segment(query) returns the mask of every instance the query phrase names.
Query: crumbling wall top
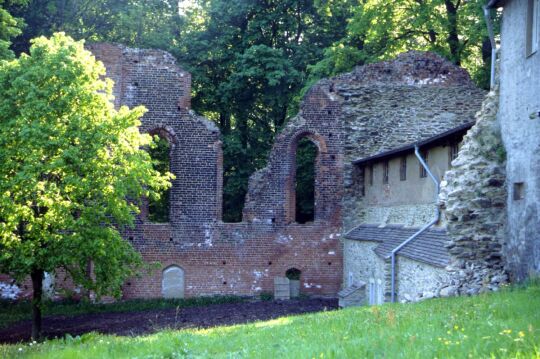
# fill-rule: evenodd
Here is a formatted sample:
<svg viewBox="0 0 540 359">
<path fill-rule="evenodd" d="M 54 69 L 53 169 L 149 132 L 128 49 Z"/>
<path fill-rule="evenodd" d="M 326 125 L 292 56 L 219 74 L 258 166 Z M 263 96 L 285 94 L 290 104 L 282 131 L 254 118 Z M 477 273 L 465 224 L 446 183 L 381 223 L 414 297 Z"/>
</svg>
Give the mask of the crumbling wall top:
<svg viewBox="0 0 540 359">
<path fill-rule="evenodd" d="M 409 51 L 399 55 L 393 60 L 380 62 L 356 67 L 352 72 L 338 76 L 332 81 L 338 83 L 354 83 L 355 86 L 372 86 L 388 84 L 395 85 L 422 86 L 437 86 L 441 87 L 452 86 L 463 86 L 474 87 L 474 84 L 466 70 L 454 64 L 437 54 L 431 52 Z"/>
</svg>

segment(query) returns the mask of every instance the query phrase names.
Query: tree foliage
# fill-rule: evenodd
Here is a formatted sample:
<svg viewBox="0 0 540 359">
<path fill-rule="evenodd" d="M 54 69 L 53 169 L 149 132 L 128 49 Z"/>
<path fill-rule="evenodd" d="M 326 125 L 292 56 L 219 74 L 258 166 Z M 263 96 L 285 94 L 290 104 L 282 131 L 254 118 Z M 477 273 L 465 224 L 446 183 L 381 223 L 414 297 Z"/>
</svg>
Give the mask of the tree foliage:
<svg viewBox="0 0 540 359">
<path fill-rule="evenodd" d="M 83 44 L 59 33 L 48 39 L 42 37 L 34 40 L 29 55 L 23 54 L 17 59 L 0 64 L 0 196 L 0 273 L 8 273 L 20 281 L 30 274 L 33 280 L 34 292 L 40 294 L 43 273 L 63 269 L 79 284 L 99 295 L 109 293 L 118 296 L 122 282 L 128 277 L 134 275 L 141 264 L 140 255 L 121 237 L 120 230 L 132 225 L 143 196 L 157 196 L 157 191 L 169 186 L 170 174 L 162 175 L 153 168 L 149 155 L 141 147 L 153 145 L 151 137 L 140 133 L 138 127 L 145 108 L 115 110 L 111 101 L 112 82 L 99 79 L 105 72 L 102 64 L 83 48 Z M 87 271 L 90 262 L 93 270 Z M 41 298 L 35 295 L 35 299 L 38 303 Z"/>
<path fill-rule="evenodd" d="M 0 0 L 0 60 L 5 59 L 9 59 L 13 57 L 13 53 L 10 48 L 12 39 L 22 33 L 23 21 L 20 19 L 13 16 L 9 11 L 9 7 L 17 6 L 21 7 L 25 5 L 27 0 Z"/>
<path fill-rule="evenodd" d="M 308 88 L 319 79 L 351 70 L 356 65 L 388 59 L 406 50 L 427 50 L 434 51 L 469 70 L 477 84 L 487 87 L 491 53 L 481 9 L 486 0 L 199 0 L 188 1 L 164 0 L 27 0 L 27 7 L 14 4 L 24 0 L 2 0 L 12 4 L 5 8 L 14 16 L 23 19 L 27 24 L 22 35 L 13 38 L 13 50 L 17 53 L 27 51 L 29 39 L 61 30 L 76 38 L 94 41 L 111 41 L 137 47 L 155 47 L 172 52 L 180 63 L 193 74 L 193 109 L 218 123 L 223 134 L 224 150 L 224 218 L 227 222 L 240 220 L 249 175 L 265 165 L 267 155 L 276 133 L 297 110 L 299 101 Z"/>
<path fill-rule="evenodd" d="M 353 15 L 347 27 L 347 35 L 326 49 L 324 58 L 309 70 L 312 80 L 350 70 L 355 65 L 389 59 L 404 51 L 411 50 L 433 51 L 457 64 L 466 67 L 480 86 L 487 86 L 488 80 L 487 75 L 490 61 L 489 40 L 483 17 L 482 7 L 486 2 L 482 0 L 398 0 L 390 2 L 382 0 L 361 0 L 359 6 L 355 7 Z"/>
</svg>

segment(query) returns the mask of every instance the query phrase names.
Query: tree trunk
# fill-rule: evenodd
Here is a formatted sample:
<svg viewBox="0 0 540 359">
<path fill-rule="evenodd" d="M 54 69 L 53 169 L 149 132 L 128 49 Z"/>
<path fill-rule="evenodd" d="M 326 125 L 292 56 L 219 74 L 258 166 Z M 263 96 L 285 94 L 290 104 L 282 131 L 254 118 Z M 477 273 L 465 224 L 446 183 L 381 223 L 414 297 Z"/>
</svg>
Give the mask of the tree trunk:
<svg viewBox="0 0 540 359">
<path fill-rule="evenodd" d="M 453 63 L 459 66 L 461 65 L 460 52 L 460 44 L 458 32 L 458 9 L 460 5 L 460 1 L 458 1 L 456 5 L 450 0 L 445 0 L 445 4 L 447 13 L 448 27 L 448 33 L 447 42 L 449 46 L 452 59 Z"/>
<path fill-rule="evenodd" d="M 43 290 L 43 284 L 44 270 L 34 270 L 31 274 L 33 289 L 32 312 L 32 331 L 31 335 L 32 339 L 36 341 L 40 340 L 42 328 L 42 315 L 41 311 Z"/>
</svg>

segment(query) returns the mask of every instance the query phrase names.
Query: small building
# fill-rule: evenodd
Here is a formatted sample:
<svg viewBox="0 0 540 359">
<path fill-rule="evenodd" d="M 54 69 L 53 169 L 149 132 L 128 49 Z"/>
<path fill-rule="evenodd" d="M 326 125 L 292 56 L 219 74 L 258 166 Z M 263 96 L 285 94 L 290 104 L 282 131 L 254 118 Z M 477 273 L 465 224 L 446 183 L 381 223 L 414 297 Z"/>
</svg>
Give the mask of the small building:
<svg viewBox="0 0 540 359">
<path fill-rule="evenodd" d="M 363 220 L 344 235 L 344 264 L 345 286 L 352 286 L 359 281 L 369 283 L 366 295 L 369 299 L 366 304 L 378 304 L 392 300 L 392 271 L 395 278 L 395 298 L 399 301 L 411 301 L 438 296 L 441 286 L 449 281 L 449 274 L 445 268 L 450 263 L 450 256 L 445 246 L 449 240 L 438 206 L 438 188 L 415 154 L 416 148 L 438 183 L 442 180 L 458 154 L 461 141 L 465 133 L 472 127 L 473 123 L 466 123 L 442 133 L 423 140 L 353 161 L 356 171 L 363 174 L 362 179 L 355 184 L 360 188 L 364 211 Z M 417 236 L 397 251 L 394 267 L 391 260 L 393 251 L 415 235 Z M 420 229 L 435 219 L 437 223 L 419 234 Z"/>
</svg>

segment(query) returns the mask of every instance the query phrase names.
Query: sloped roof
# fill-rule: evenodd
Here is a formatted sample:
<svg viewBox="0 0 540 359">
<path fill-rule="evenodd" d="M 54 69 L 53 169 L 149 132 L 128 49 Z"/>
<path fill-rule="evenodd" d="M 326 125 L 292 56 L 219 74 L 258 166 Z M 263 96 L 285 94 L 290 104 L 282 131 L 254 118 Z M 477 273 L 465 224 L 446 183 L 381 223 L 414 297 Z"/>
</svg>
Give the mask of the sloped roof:
<svg viewBox="0 0 540 359">
<path fill-rule="evenodd" d="M 444 267 L 448 265 L 450 260 L 449 254 L 444 244 L 448 241 L 446 229 L 430 229 L 424 232 L 411 242 L 399 251 L 398 255 L 429 264 L 438 267 Z M 372 241 L 381 243 L 373 250 L 377 255 L 385 259 L 391 255 L 392 250 L 414 234 L 420 229 L 416 228 L 409 228 L 398 225 L 393 225 L 382 227 L 372 224 L 363 224 L 355 228 L 345 235 L 345 239 L 364 241 Z"/>
<path fill-rule="evenodd" d="M 352 162 L 354 164 L 361 165 L 365 165 L 372 162 L 382 160 L 388 158 L 406 154 L 407 153 L 414 152 L 415 145 L 422 149 L 432 147 L 451 140 L 458 140 L 460 141 L 465 134 L 474 124 L 474 122 L 468 122 L 458 126 L 429 138 L 419 141 L 391 150 L 383 152 L 367 157 L 358 159 Z"/>
</svg>

